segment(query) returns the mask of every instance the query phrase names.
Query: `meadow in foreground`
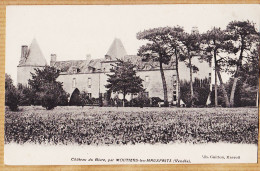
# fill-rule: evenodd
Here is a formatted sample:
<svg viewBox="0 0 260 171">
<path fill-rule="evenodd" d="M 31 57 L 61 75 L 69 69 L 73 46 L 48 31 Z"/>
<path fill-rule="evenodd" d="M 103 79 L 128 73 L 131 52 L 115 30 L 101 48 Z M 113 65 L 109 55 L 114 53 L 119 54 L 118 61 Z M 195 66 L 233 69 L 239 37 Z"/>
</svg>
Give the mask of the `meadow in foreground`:
<svg viewBox="0 0 260 171">
<path fill-rule="evenodd" d="M 12 112 L 6 109 L 5 118 L 5 143 L 15 142 L 19 144 L 29 143 L 44 144 L 76 144 L 99 145 L 111 145 L 128 144 L 145 143 L 154 144 L 161 143 L 165 144 L 170 143 L 197 143 L 220 142 L 237 143 L 258 144 L 258 108 L 140 108 L 84 107 L 58 107 L 50 111 L 38 106 L 29 106 L 27 107 L 21 107 L 21 111 L 17 112 Z"/>
</svg>

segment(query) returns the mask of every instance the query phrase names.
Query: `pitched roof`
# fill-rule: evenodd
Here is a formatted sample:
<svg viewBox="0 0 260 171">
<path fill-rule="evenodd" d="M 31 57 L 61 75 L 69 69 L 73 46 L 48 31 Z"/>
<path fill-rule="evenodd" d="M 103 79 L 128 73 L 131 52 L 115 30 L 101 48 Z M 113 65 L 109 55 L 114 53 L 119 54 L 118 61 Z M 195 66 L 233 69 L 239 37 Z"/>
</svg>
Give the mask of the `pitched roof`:
<svg viewBox="0 0 260 171">
<path fill-rule="evenodd" d="M 142 57 L 135 55 L 125 55 L 123 59 L 124 61 L 128 61 L 135 65 L 137 69 L 137 70 L 141 71 L 139 70 L 158 70 L 159 68 L 159 62 L 151 61 L 142 61 Z M 166 69 L 173 69 L 174 65 L 175 67 L 175 62 L 176 61 L 172 60 L 166 65 L 167 64 L 163 64 L 163 68 Z"/>
<path fill-rule="evenodd" d="M 27 65 L 34 66 L 43 66 L 47 65 L 46 59 L 45 58 L 38 44 L 38 43 L 35 38 L 34 38 L 30 46 L 26 56 L 19 65 L 20 66 L 29 66 Z"/>
<path fill-rule="evenodd" d="M 61 61 L 57 61 L 53 63 L 53 66 L 58 69 L 63 73 L 69 74 L 78 73 L 92 73 L 93 71 L 93 67 L 96 70 L 101 70 L 101 59 L 94 59 L 90 60 L 77 60 Z"/>
<path fill-rule="evenodd" d="M 111 60 L 122 59 L 123 59 L 124 56 L 127 55 L 126 51 L 120 39 L 116 38 L 115 38 L 110 47 L 107 53 L 106 52 L 106 56 L 110 56 L 111 58 Z"/>
</svg>

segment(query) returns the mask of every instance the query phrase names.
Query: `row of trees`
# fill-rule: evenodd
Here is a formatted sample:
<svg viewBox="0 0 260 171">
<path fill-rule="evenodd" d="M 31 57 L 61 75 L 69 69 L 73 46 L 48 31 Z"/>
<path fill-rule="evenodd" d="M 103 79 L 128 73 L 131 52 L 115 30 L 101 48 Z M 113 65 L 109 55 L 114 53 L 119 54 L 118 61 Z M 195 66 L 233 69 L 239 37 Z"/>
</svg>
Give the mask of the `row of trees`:
<svg viewBox="0 0 260 171">
<path fill-rule="evenodd" d="M 234 107 L 234 98 L 238 81 L 240 80 L 253 87 L 258 87 L 258 62 L 259 34 L 256 29 L 254 23 L 247 21 L 232 21 L 227 26 L 225 30 L 215 27 L 205 33 L 199 34 L 198 32 L 192 33 L 186 33 L 183 28 L 179 26 L 173 27 L 161 27 L 147 30 L 137 33 L 137 39 L 142 40 L 148 40 L 147 44 L 140 47 L 139 54 L 143 59 L 145 61 L 151 60 L 159 63 L 162 81 L 164 93 L 164 102 L 167 107 L 168 103 L 168 99 L 166 82 L 164 74 L 163 64 L 168 64 L 174 57 L 176 62 L 175 62 L 177 74 L 178 91 L 178 107 L 180 104 L 180 82 L 178 62 L 183 61 L 190 70 L 190 94 L 191 104 L 193 107 L 195 98 L 194 99 L 193 80 L 193 73 L 199 70 L 196 66 L 192 64 L 192 58 L 196 57 L 209 62 L 214 61 L 215 79 L 215 85 L 217 85 L 217 77 L 220 82 L 221 87 L 225 100 L 226 107 Z M 229 99 L 222 79 L 221 72 L 225 71 L 232 75 L 233 83 Z M 215 86 L 215 105 L 218 106 L 217 93 L 217 86 Z"/>
</svg>

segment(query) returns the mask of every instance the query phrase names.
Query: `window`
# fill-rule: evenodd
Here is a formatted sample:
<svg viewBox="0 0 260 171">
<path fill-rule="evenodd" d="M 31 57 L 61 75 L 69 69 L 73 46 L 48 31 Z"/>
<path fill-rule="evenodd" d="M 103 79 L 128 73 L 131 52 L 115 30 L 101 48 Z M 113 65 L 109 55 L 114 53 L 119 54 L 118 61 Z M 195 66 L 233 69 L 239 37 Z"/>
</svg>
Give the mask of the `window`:
<svg viewBox="0 0 260 171">
<path fill-rule="evenodd" d="M 209 80 L 211 80 L 211 73 L 209 73 Z"/>
<path fill-rule="evenodd" d="M 149 83 L 149 76 L 145 76 L 145 82 L 148 83 Z"/>
<path fill-rule="evenodd" d="M 92 95 L 91 93 L 87 93 L 87 95 L 89 98 L 90 99 Z"/>
<path fill-rule="evenodd" d="M 77 67 L 77 73 L 81 72 L 80 71 L 79 67 L 78 69 Z"/>
<path fill-rule="evenodd" d="M 88 78 L 88 88 L 91 88 L 92 82 L 91 78 Z"/>
<path fill-rule="evenodd" d="M 177 76 L 175 75 L 171 76 L 173 77 L 173 85 L 176 85 L 177 81 Z"/>
<path fill-rule="evenodd" d="M 177 93 L 175 89 L 173 92 L 173 101 L 177 101 Z"/>
<path fill-rule="evenodd" d="M 72 85 L 73 88 L 77 87 L 76 86 L 76 78 L 73 78 Z"/>
</svg>

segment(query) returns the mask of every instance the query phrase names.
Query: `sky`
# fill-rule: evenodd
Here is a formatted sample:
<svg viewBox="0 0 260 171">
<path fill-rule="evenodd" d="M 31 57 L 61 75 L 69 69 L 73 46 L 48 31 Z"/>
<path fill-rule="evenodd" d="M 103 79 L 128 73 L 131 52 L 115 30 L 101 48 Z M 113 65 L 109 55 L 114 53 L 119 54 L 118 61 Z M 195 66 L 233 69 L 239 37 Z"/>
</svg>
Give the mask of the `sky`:
<svg viewBox="0 0 260 171">
<path fill-rule="evenodd" d="M 68 60 L 80 60 L 85 59 L 87 54 L 91 54 L 91 58 L 103 58 L 115 37 L 121 39 L 128 55 L 136 55 L 139 47 L 146 43 L 136 39 L 136 33 L 147 29 L 168 26 L 183 26 L 185 31 L 190 32 L 193 26 L 197 26 L 200 33 L 205 32 L 215 26 L 225 29 L 226 25 L 231 21 L 236 20 L 249 20 L 255 23 L 258 30 L 260 30 L 260 4 L 251 5 L 180 5 L 92 5 L 80 6 L 76 5 L 72 6 L 68 5 L 58 6 L 7 6 L 6 13 L 6 73 L 10 74 L 15 84 L 17 77 L 17 68 L 21 55 L 21 45 L 30 45 L 34 37 L 36 39 L 48 63 L 49 63 L 51 54 L 57 54 L 57 60 L 61 61 Z"/>
</svg>

